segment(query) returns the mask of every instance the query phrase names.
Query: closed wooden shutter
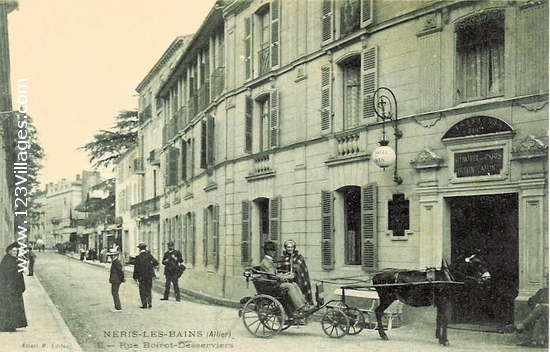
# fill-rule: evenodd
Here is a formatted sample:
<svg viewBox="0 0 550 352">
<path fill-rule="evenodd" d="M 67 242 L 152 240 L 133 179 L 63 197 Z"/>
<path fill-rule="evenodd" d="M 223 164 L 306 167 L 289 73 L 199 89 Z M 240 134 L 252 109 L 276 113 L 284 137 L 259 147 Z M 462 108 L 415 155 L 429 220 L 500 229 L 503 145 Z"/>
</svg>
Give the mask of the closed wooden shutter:
<svg viewBox="0 0 550 352">
<path fill-rule="evenodd" d="M 208 208 L 204 208 L 206 209 L 203 209 L 203 263 L 205 266 L 209 264 L 208 257 L 208 249 L 209 251 L 208 244 L 208 235 L 209 237 L 208 228 Z"/>
<path fill-rule="evenodd" d="M 333 41 L 333 0 L 323 0 L 322 3 L 322 43 Z"/>
<path fill-rule="evenodd" d="M 280 237 L 281 239 L 280 233 L 281 229 L 280 228 L 280 224 L 281 198 L 278 197 L 270 199 L 269 204 L 269 240 L 275 242 L 280 246 Z"/>
<path fill-rule="evenodd" d="M 279 66 L 280 61 L 280 21 L 281 1 L 277 0 L 273 0 L 270 5 L 271 25 L 271 67 Z"/>
<path fill-rule="evenodd" d="M 373 103 L 374 93 L 377 88 L 377 66 L 378 56 L 377 47 L 366 48 L 362 53 L 361 62 L 361 74 L 362 78 L 361 82 L 362 88 L 363 112 L 363 118 L 373 118 L 375 115 Z"/>
<path fill-rule="evenodd" d="M 242 201 L 242 209 L 241 213 L 242 219 L 241 249 L 241 262 L 243 266 L 251 265 L 251 246 L 250 242 L 251 238 L 250 215 L 250 201 Z"/>
<path fill-rule="evenodd" d="M 210 115 L 209 115 L 205 118 L 207 118 L 207 163 L 209 167 L 213 166 L 214 165 L 215 157 L 214 149 L 215 145 L 215 121 L 214 116 Z"/>
<path fill-rule="evenodd" d="M 322 225 L 321 234 L 322 234 L 321 245 L 321 254 L 322 268 L 325 270 L 330 270 L 334 269 L 334 236 L 333 213 L 333 192 L 327 191 L 322 191 L 321 196 Z"/>
<path fill-rule="evenodd" d="M 181 180 L 185 180 L 184 181 L 188 179 L 187 170 L 187 153 L 188 155 L 187 148 L 187 142 L 184 140 L 182 140 L 181 147 Z"/>
<path fill-rule="evenodd" d="M 373 0 L 361 0 L 361 26 L 362 28 L 372 24 L 373 20 Z"/>
<path fill-rule="evenodd" d="M 197 264 L 196 263 L 196 257 L 195 253 L 196 253 L 195 247 L 196 239 L 196 216 L 194 212 L 191 212 L 190 215 L 190 250 L 190 260 L 193 265 Z"/>
<path fill-rule="evenodd" d="M 178 181 L 178 167 L 179 149 L 175 147 L 170 147 L 169 150 L 169 170 L 168 179 L 169 177 L 168 185 L 172 186 L 173 185 L 177 185 Z"/>
<path fill-rule="evenodd" d="M 201 145 L 200 162 L 200 166 L 203 170 L 207 168 L 207 126 L 206 121 L 202 120 L 201 123 Z"/>
<path fill-rule="evenodd" d="M 321 111 L 321 127 L 322 131 L 330 131 L 331 127 L 332 117 L 332 96 L 331 92 L 332 82 L 331 65 L 326 65 L 321 68 Z"/>
<path fill-rule="evenodd" d="M 216 269 L 217 268 L 219 267 L 220 242 L 219 239 L 219 207 L 220 206 L 216 205 L 213 208 L 213 240 L 212 247 L 213 263 Z"/>
<path fill-rule="evenodd" d="M 244 40 L 245 52 L 245 78 L 249 80 L 252 76 L 253 65 L 252 62 L 252 21 L 250 17 L 246 17 L 245 20 L 245 36 Z"/>
<path fill-rule="evenodd" d="M 377 270 L 378 263 L 377 246 L 377 188 L 376 183 L 371 183 L 361 188 L 361 216 L 362 238 L 362 266 L 363 270 L 370 271 Z"/>
<path fill-rule="evenodd" d="M 253 101 L 250 96 L 246 96 L 245 101 L 245 153 L 252 153 L 253 139 Z"/>
<path fill-rule="evenodd" d="M 278 92 L 279 91 L 275 90 L 270 93 L 270 148 L 274 148 L 278 147 L 279 143 L 278 138 L 279 140 L 279 97 Z"/>
</svg>

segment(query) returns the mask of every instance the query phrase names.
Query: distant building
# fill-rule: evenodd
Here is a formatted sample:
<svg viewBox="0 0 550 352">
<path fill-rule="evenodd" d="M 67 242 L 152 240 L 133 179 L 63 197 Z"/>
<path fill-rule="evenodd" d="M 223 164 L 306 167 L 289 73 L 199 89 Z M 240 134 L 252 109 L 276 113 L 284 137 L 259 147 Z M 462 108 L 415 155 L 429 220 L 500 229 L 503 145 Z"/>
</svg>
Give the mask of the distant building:
<svg viewBox="0 0 550 352">
<path fill-rule="evenodd" d="M 100 173 L 85 171 L 80 175 L 76 175 L 76 179 L 71 181 L 64 179 L 55 183 L 51 182 L 46 185 L 44 194 L 38 201 L 44 202 L 41 208 L 43 214 L 43 218 L 40 222 L 42 227 L 40 235 L 46 246 L 50 248 L 56 244 L 71 243 L 75 244 L 81 242 L 78 238 L 83 229 L 79 232 L 78 225 L 78 220 L 85 219 L 85 214 L 74 209 L 82 203 L 91 187 L 101 182 Z"/>
<path fill-rule="evenodd" d="M 127 151 L 117 159 L 115 163 L 116 177 L 116 198 L 115 213 L 120 225 L 120 232 L 122 247 L 120 250 L 123 255 L 125 260 L 129 259 L 130 255 L 135 255 L 137 251 L 137 246 L 139 242 L 138 233 L 138 223 L 132 215 L 131 205 L 137 203 L 138 196 L 140 189 L 139 190 L 140 165 L 136 164 L 137 156 L 137 148 L 133 147 Z M 136 166 L 138 169 L 138 173 L 136 173 Z"/>
</svg>

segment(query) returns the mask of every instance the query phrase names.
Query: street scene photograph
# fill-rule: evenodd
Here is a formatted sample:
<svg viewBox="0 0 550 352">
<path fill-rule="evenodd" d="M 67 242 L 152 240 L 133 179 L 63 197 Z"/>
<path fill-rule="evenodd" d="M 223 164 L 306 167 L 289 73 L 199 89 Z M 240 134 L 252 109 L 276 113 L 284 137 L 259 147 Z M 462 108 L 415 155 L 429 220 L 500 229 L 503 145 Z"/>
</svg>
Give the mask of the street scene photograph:
<svg viewBox="0 0 550 352">
<path fill-rule="evenodd" d="M 548 90 L 549 86 L 549 0 L 99 0 L 0 0 L 0 246 L 4 251 L 0 259 L 0 352 L 283 351 L 409 352 L 548 351 L 549 308 Z"/>
</svg>

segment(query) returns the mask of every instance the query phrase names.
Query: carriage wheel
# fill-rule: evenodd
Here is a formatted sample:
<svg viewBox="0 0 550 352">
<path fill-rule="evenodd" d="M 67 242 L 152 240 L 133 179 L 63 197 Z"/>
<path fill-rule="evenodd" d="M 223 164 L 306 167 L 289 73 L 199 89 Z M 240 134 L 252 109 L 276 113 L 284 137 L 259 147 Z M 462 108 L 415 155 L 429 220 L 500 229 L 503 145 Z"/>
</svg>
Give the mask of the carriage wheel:
<svg viewBox="0 0 550 352">
<path fill-rule="evenodd" d="M 335 308 L 331 309 L 328 309 L 324 315 L 321 320 L 322 329 L 329 337 L 334 338 L 341 338 L 347 334 L 350 328 L 349 320 L 345 313 L 342 310 Z"/>
<path fill-rule="evenodd" d="M 282 330 L 285 317 L 284 310 L 280 302 L 274 298 L 268 295 L 261 294 L 253 297 L 245 304 L 242 310 L 242 319 L 245 326 L 250 333 L 257 337 L 268 338 L 275 335 Z"/>
<path fill-rule="evenodd" d="M 350 327 L 348 333 L 350 335 L 356 335 L 360 333 L 364 329 L 366 325 L 365 320 L 365 316 L 359 309 L 350 307 L 343 310 L 349 320 Z"/>
</svg>

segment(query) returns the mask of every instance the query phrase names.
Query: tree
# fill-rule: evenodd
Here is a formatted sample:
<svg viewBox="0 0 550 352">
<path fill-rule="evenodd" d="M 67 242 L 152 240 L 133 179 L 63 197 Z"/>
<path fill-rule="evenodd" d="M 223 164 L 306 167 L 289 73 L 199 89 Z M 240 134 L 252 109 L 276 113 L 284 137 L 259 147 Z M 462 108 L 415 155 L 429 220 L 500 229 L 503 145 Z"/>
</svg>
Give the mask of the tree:
<svg viewBox="0 0 550 352">
<path fill-rule="evenodd" d="M 134 146 L 137 140 L 137 134 L 139 123 L 137 110 L 122 110 L 115 118 L 115 125 L 109 130 L 100 130 L 100 132 L 94 135 L 94 140 L 77 149 L 87 151 L 90 163 L 96 168 L 107 167 L 113 164 L 116 159 L 133 146 Z"/>
<path fill-rule="evenodd" d="M 14 229 L 17 233 L 19 226 L 25 228 L 40 216 L 42 205 L 35 201 L 36 196 L 40 192 L 38 179 L 39 173 L 43 166 L 40 162 L 44 159 L 45 154 L 43 149 L 39 142 L 38 136 L 38 132 L 33 124 L 31 116 L 27 115 L 23 121 L 21 118 L 21 114 L 17 112 L 13 112 L 11 119 L 5 119 L 3 128 L 11 138 L 5 140 L 7 149 L 9 150 L 7 163 L 10 167 L 7 168 L 7 174 L 10 186 L 10 194 L 21 199 L 21 201 L 14 204 L 23 204 L 22 201 L 26 204 L 26 209 L 17 209 L 21 211 L 26 211 L 27 217 L 20 216 L 16 216 L 14 220 Z M 26 163 L 26 172 L 21 174 L 16 180 L 15 169 L 11 169 L 15 164 L 13 163 Z M 29 147 L 25 148 L 23 143 L 20 148 L 18 142 L 28 142 Z"/>
</svg>

